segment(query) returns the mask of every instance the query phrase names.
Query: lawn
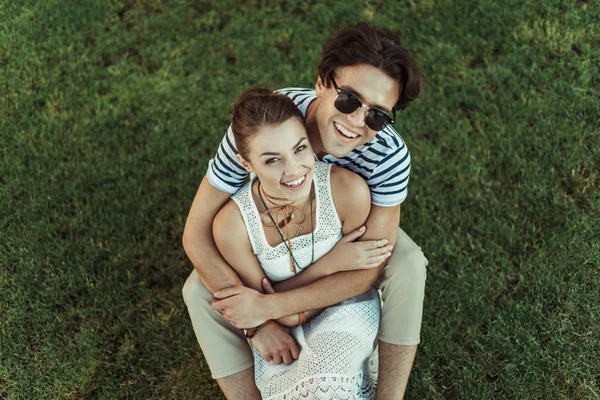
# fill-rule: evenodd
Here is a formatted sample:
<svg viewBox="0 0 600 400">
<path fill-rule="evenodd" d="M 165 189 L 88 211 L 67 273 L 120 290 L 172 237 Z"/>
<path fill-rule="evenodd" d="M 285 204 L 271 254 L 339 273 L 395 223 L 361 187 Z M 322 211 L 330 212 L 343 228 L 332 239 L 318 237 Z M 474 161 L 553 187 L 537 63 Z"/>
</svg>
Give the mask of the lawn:
<svg viewBox="0 0 600 400">
<path fill-rule="evenodd" d="M 0 1 L 0 399 L 220 399 L 220 394 L 197 345 L 180 290 L 192 267 L 181 246 L 182 231 L 193 196 L 228 125 L 230 103 L 242 89 L 265 83 L 273 88 L 314 85 L 321 42 L 339 25 L 363 20 L 401 31 L 404 44 L 412 49 L 428 80 L 423 96 L 398 116 L 396 126 L 411 150 L 413 170 L 400 225 L 421 245 L 429 260 L 422 340 L 407 391 L 407 399 L 600 399 L 600 5 L 597 1 L 353 1 L 118 1 Z"/>
</svg>

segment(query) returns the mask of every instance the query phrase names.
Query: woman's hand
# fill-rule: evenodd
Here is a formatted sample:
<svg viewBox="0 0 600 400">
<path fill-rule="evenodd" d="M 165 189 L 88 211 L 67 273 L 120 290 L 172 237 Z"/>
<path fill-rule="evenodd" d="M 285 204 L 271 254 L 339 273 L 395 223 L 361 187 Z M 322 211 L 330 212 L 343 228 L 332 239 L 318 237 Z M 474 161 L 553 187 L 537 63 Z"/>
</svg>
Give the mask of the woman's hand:
<svg viewBox="0 0 600 400">
<path fill-rule="evenodd" d="M 388 244 L 387 239 L 364 241 L 355 242 L 366 230 L 365 225 L 344 236 L 326 256 L 331 273 L 354 270 L 374 268 L 378 266 L 390 256 L 393 246 Z"/>
</svg>

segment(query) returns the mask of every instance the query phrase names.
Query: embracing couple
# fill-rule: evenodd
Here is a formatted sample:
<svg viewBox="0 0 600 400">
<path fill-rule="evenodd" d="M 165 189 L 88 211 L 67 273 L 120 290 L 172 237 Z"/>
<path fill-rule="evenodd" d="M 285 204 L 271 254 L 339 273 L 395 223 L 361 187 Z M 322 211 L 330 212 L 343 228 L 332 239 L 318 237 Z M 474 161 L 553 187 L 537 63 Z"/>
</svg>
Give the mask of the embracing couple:
<svg viewBox="0 0 600 400">
<path fill-rule="evenodd" d="M 393 128 L 397 110 L 404 110 L 419 94 L 419 71 L 409 52 L 401 46 L 395 33 L 360 23 L 337 31 L 326 41 L 318 67 L 315 89 L 290 88 L 273 92 L 264 88 L 244 91 L 233 104 L 232 123 L 207 171 L 190 209 L 183 237 L 184 248 L 195 268 L 183 287 L 183 294 L 196 335 L 213 376 L 228 399 L 402 399 L 420 338 L 427 261 L 420 249 L 399 226 L 401 203 L 406 199 L 410 170 L 410 155 L 403 140 Z"/>
</svg>

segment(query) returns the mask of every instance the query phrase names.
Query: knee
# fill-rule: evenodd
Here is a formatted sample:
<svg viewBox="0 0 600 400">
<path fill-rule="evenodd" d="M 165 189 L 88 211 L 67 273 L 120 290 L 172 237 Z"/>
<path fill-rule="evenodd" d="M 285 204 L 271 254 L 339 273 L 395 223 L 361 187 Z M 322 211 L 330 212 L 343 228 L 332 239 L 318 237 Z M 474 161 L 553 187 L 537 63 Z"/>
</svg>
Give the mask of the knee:
<svg viewBox="0 0 600 400">
<path fill-rule="evenodd" d="M 205 301 L 211 302 L 213 298 L 212 294 L 206 288 L 202 283 L 198 274 L 195 270 L 189 275 L 182 289 L 182 292 L 185 304 L 189 307 L 192 305 L 198 304 Z"/>
<path fill-rule="evenodd" d="M 404 261 L 405 266 L 404 266 L 415 279 L 421 279 L 424 281 L 426 278 L 426 273 L 427 269 L 428 261 L 424 254 L 422 250 L 418 247 L 405 254 Z"/>
<path fill-rule="evenodd" d="M 423 290 L 425 286 L 426 276 L 428 261 L 421 249 L 417 245 L 399 254 L 393 254 L 390 259 L 384 271 L 384 279 L 388 285 L 396 287 L 400 286 L 408 289 L 412 288 L 416 290 Z"/>
</svg>

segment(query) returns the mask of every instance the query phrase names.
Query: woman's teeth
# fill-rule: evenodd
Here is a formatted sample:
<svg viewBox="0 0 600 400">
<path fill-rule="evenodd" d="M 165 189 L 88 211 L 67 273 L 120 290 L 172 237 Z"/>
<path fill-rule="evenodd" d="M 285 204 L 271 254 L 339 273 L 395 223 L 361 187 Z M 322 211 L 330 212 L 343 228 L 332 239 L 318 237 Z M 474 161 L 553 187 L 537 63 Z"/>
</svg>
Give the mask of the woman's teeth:
<svg viewBox="0 0 600 400">
<path fill-rule="evenodd" d="M 354 133 L 349 131 L 346 129 L 341 125 L 336 122 L 334 123 L 337 129 L 345 136 L 349 138 L 356 138 L 358 135 Z"/>
<path fill-rule="evenodd" d="M 296 187 L 300 185 L 304 182 L 306 176 L 303 176 L 291 182 L 282 183 L 286 186 L 295 187 Z"/>
</svg>

